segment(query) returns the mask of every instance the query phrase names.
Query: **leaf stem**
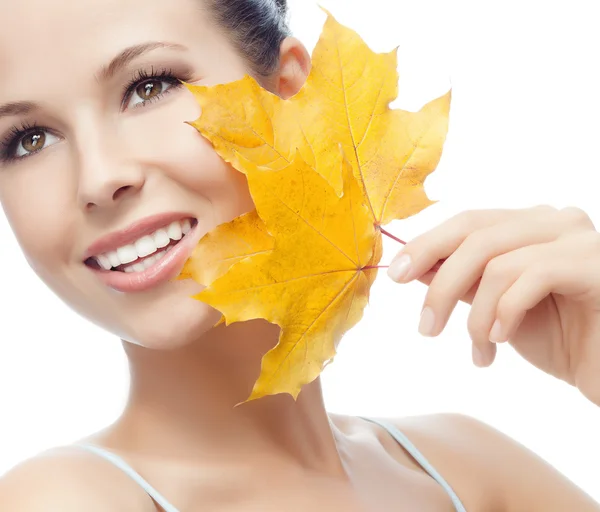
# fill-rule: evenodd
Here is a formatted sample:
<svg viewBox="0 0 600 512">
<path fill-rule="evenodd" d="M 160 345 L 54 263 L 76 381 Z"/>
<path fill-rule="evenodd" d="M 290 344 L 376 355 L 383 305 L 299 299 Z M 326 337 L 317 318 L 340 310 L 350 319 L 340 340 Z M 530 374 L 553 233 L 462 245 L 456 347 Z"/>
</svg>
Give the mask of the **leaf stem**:
<svg viewBox="0 0 600 512">
<path fill-rule="evenodd" d="M 367 266 L 360 269 L 362 270 L 379 269 L 385 269 L 390 267 L 388 266 Z"/>
<path fill-rule="evenodd" d="M 394 235 L 385 230 L 384 228 L 379 225 L 377 226 L 383 235 L 384 235 L 404 245 L 407 243 Z"/>
<path fill-rule="evenodd" d="M 375 225 L 381 232 L 384 235 L 406 246 L 406 242 L 385 230 L 384 228 L 379 225 Z M 437 272 L 440 268 L 442 264 L 447 260 L 445 259 L 440 259 L 428 272 Z M 373 268 L 390 268 L 388 267 L 366 267 L 362 270 Z"/>
</svg>

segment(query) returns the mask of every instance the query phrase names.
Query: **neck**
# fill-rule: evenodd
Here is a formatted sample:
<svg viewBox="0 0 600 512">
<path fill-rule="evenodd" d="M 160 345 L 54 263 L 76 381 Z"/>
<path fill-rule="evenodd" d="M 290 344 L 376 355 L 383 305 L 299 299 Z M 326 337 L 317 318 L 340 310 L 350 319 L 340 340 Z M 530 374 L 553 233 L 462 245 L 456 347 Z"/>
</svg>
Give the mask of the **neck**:
<svg viewBox="0 0 600 512">
<path fill-rule="evenodd" d="M 220 461 L 243 463 L 242 459 L 260 458 L 335 475 L 342 475 L 344 471 L 334 436 L 336 431 L 329 419 L 323 403 L 320 379 L 306 386 L 295 402 L 290 395 L 276 395 L 235 406 L 248 398 L 260 370 L 262 356 L 277 343 L 279 328 L 263 321 L 252 321 L 214 328 L 195 344 L 168 351 L 153 350 L 123 341 L 131 372 L 131 384 L 127 407 L 115 426 L 121 440 L 129 449 L 163 457 L 194 462 L 218 455 Z"/>
</svg>

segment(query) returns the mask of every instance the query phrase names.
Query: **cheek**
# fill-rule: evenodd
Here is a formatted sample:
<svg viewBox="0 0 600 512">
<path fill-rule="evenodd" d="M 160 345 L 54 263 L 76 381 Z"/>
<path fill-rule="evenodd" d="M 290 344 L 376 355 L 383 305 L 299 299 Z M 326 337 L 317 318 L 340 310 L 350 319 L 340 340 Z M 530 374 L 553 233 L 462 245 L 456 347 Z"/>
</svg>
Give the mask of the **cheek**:
<svg viewBox="0 0 600 512">
<path fill-rule="evenodd" d="M 16 165 L 0 178 L 0 199 L 10 225 L 23 252 L 34 271 L 47 282 L 61 274 L 70 257 L 73 253 L 73 248 L 76 217 L 73 213 L 73 202 L 72 185 L 67 171 L 68 167 L 58 153 L 38 156 L 36 162 L 26 163 L 27 168 Z"/>
<path fill-rule="evenodd" d="M 208 199 L 217 224 L 228 221 L 246 212 L 251 211 L 254 207 L 245 175 L 235 170 L 218 156 L 208 141 L 204 139 L 196 139 L 194 142 L 201 156 L 178 168 L 178 173 L 174 178 L 188 190 L 197 195 L 201 195 Z"/>
<path fill-rule="evenodd" d="M 223 161 L 215 151 L 211 143 L 207 140 L 194 128 L 186 123 L 195 120 L 200 116 L 200 108 L 187 90 L 178 90 L 175 97 L 168 100 L 171 104 L 139 118 L 129 121 L 127 137 L 128 142 L 143 151 L 140 160 L 146 161 L 150 168 L 156 168 L 170 180 L 176 183 L 188 194 L 202 197 L 208 202 L 218 224 L 230 220 L 254 208 L 245 176 Z M 154 129 L 148 130 L 149 121 Z"/>
</svg>

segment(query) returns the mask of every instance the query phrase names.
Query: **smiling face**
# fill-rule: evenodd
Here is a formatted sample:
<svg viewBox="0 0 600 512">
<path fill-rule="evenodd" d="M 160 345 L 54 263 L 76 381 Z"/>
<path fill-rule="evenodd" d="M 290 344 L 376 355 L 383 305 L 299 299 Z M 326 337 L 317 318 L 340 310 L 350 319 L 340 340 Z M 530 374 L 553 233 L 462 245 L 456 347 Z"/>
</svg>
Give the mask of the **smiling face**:
<svg viewBox="0 0 600 512">
<path fill-rule="evenodd" d="M 124 339 L 153 348 L 168 348 L 194 341 L 214 324 L 220 314 L 191 297 L 201 289 L 191 281 L 173 281 L 196 242 L 211 229 L 253 208 L 244 176 L 225 164 L 196 130 L 184 122 L 194 120 L 201 114 L 194 98 L 178 81 L 209 85 L 233 81 L 249 72 L 248 64 L 199 7 L 199 0 L 96 0 L 49 2 L 41 0 L 0 0 L 0 19 L 7 20 L 0 33 L 0 201 L 31 267 L 60 298 L 82 315 Z M 150 256 L 150 261 L 141 261 L 140 256 Z"/>
</svg>

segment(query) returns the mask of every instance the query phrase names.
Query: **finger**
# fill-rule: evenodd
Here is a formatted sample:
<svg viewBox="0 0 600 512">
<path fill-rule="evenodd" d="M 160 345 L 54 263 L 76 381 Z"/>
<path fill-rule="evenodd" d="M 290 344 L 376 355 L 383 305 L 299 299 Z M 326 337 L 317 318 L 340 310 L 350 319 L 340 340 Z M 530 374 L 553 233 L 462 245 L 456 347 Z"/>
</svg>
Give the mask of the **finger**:
<svg viewBox="0 0 600 512">
<path fill-rule="evenodd" d="M 494 344 L 489 344 L 492 346 L 485 351 L 482 351 L 480 346 L 474 343 L 472 345 L 472 359 L 475 365 L 481 368 L 489 367 L 494 361 L 496 356 L 497 350 L 497 346 Z"/>
<path fill-rule="evenodd" d="M 473 230 L 490 225 L 514 215 L 514 210 L 475 210 L 462 212 L 409 242 L 399 251 L 390 264 L 388 274 L 394 281 L 406 283 L 421 276 L 431 269 L 437 262 L 452 253 Z"/>
<path fill-rule="evenodd" d="M 460 301 L 464 302 L 468 304 L 472 304 L 479 285 L 479 281 L 477 281 L 465 295 L 460 298 Z M 425 274 L 418 279 L 418 281 L 426 285 L 430 285 L 434 278 L 436 274 L 437 270 L 435 271 L 430 271 Z"/>
<path fill-rule="evenodd" d="M 496 316 L 500 299 L 506 292 L 519 278 L 527 268 L 537 265 L 547 254 L 549 244 L 538 244 L 524 247 L 499 256 L 491 260 L 486 266 L 473 301 L 467 323 L 468 331 L 473 342 L 474 362 L 477 366 L 489 366 L 493 361 L 495 354 L 495 346 L 491 341 L 491 337 Z"/>
<path fill-rule="evenodd" d="M 547 214 L 539 211 L 529 213 L 524 220 L 523 216 L 478 230 L 467 237 L 441 267 L 429 286 L 424 305 L 424 322 L 420 331 L 424 335 L 435 336 L 442 332 L 458 302 L 476 283 L 484 273 L 488 265 L 497 257 L 524 247 L 555 240 L 564 231 L 557 218 L 549 218 Z M 494 276 L 499 275 L 494 266 Z"/>
<path fill-rule="evenodd" d="M 499 299 L 494 321 L 494 332 L 492 338 L 497 342 L 507 342 L 517 331 L 526 313 L 552 293 L 572 297 L 576 299 L 598 301 L 597 293 L 600 286 L 600 235 L 595 233 L 587 236 L 563 240 L 554 244 L 549 244 L 547 250 L 553 249 L 553 259 L 540 260 L 536 265 L 529 266 Z M 575 242 L 577 238 L 587 244 L 596 246 L 596 250 L 585 250 L 583 245 Z"/>
<path fill-rule="evenodd" d="M 554 232 L 558 234 L 586 231 L 595 231 L 594 225 L 589 217 L 583 210 L 573 207 L 568 207 L 561 210 L 545 205 L 541 205 L 532 208 L 508 210 L 504 209 L 476 210 L 462 212 L 431 230 L 410 241 L 393 259 L 388 272 L 389 276 L 395 281 L 405 283 L 418 278 L 433 268 L 436 263 L 441 263 L 461 245 L 470 235 L 483 228 L 513 219 L 520 219 L 525 223 L 531 218 L 542 218 L 549 225 L 554 225 Z"/>
</svg>

